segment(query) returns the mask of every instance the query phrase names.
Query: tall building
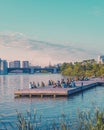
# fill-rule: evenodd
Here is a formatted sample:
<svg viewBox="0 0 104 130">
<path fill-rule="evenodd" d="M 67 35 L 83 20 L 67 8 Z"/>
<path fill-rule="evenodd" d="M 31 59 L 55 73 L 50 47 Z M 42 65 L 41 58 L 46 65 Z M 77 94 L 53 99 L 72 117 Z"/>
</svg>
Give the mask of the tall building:
<svg viewBox="0 0 104 130">
<path fill-rule="evenodd" d="M 104 64 L 104 55 L 100 55 L 102 56 L 98 56 L 98 63 L 103 64 Z"/>
<path fill-rule="evenodd" d="M 19 60 L 15 61 L 14 62 L 14 68 L 20 68 L 21 67 L 20 62 Z"/>
<path fill-rule="evenodd" d="M 19 60 L 15 61 L 9 62 L 9 68 L 20 68 L 21 66 L 20 61 Z"/>
<path fill-rule="evenodd" d="M 0 75 L 1 73 L 1 63 L 2 61 L 0 57 L 0 59 Z"/>
<path fill-rule="evenodd" d="M 14 68 L 14 62 L 9 62 L 9 68 Z"/>
<path fill-rule="evenodd" d="M 22 67 L 25 68 L 29 68 L 29 61 L 23 61 L 22 63 Z"/>
<path fill-rule="evenodd" d="M 8 72 L 7 71 L 8 65 L 6 60 L 1 60 L 0 58 L 0 74 L 7 74 Z"/>
</svg>

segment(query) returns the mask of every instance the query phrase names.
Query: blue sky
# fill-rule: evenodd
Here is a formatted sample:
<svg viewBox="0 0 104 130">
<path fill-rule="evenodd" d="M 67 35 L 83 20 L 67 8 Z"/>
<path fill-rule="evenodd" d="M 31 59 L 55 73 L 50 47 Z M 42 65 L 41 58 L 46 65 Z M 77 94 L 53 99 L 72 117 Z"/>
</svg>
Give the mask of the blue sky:
<svg viewBox="0 0 104 130">
<path fill-rule="evenodd" d="M 1 36 L 8 33 L 9 37 L 11 37 L 10 33 L 15 34 L 17 31 L 19 35 L 20 33 L 24 35 L 30 39 L 35 39 L 35 40 L 48 42 L 59 45 L 67 45 L 80 48 L 81 49 L 85 49 L 86 51 L 90 50 L 94 51 L 98 51 L 97 52 L 95 56 L 98 54 L 102 54 L 103 52 L 104 44 L 104 40 L 103 36 L 104 32 L 104 25 L 103 27 L 104 19 L 104 1 L 102 0 L 0 0 L 0 32 Z M 95 54 L 91 54 L 92 58 Z M 6 55 L 5 57 L 1 54 L 5 59 Z M 3 43 L 2 47 L 5 44 Z M 87 56 L 84 58 L 88 58 Z M 17 33 L 16 36 L 17 38 Z"/>
</svg>

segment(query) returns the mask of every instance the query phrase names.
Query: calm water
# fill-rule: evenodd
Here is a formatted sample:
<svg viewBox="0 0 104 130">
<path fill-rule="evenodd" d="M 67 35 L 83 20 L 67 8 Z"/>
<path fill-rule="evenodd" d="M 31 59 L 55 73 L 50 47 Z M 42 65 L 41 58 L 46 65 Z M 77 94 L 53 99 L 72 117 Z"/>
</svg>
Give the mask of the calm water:
<svg viewBox="0 0 104 130">
<path fill-rule="evenodd" d="M 18 89 L 27 88 L 30 81 L 40 82 L 43 81 L 47 84 L 48 80 L 51 79 L 55 81 L 59 80 L 63 77 L 61 75 L 57 74 L 36 74 L 34 75 L 12 75 L 0 76 L 0 114 L 4 115 L 2 116 L 4 117 L 0 116 L 0 119 L 4 122 L 14 122 L 16 118 L 16 110 L 18 110 L 20 112 L 26 112 L 24 111 L 28 110 L 32 111 L 35 110 L 37 111 L 37 115 L 42 115 L 45 119 L 52 118 L 56 118 L 62 114 L 71 115 L 71 117 L 75 118 L 78 111 L 78 109 L 83 110 L 89 110 L 93 108 L 93 105 L 91 104 L 95 104 L 95 106 L 102 107 L 104 107 L 104 86 L 99 86 L 95 88 L 88 90 L 82 93 L 71 96 L 68 98 L 55 98 L 57 99 L 49 98 L 42 98 L 44 99 L 38 98 L 14 98 L 14 90 Z M 0 126 L 1 127 L 3 127 L 1 123 Z"/>
</svg>

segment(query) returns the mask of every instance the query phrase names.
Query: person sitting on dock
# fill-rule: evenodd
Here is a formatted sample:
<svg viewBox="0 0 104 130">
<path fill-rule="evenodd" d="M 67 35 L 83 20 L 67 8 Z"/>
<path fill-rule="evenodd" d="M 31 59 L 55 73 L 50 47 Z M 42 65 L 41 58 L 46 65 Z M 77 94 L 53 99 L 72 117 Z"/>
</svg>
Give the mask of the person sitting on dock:
<svg viewBox="0 0 104 130">
<path fill-rule="evenodd" d="M 52 79 L 51 81 L 51 85 L 54 85 L 54 81 Z"/>
<path fill-rule="evenodd" d="M 76 84 L 74 80 L 73 85 L 74 83 L 74 87 L 76 87 Z"/>
<path fill-rule="evenodd" d="M 49 86 L 52 85 L 50 80 L 49 79 L 48 84 Z"/>
<path fill-rule="evenodd" d="M 67 82 L 66 83 L 67 87 L 70 87 L 70 81 L 67 77 Z"/>
<path fill-rule="evenodd" d="M 57 86 L 60 87 L 61 87 L 61 84 L 59 80 L 57 82 Z"/>
<path fill-rule="evenodd" d="M 53 88 L 56 88 L 57 86 L 57 84 L 55 82 L 53 85 Z"/>
<path fill-rule="evenodd" d="M 32 82 L 30 82 L 29 85 L 29 89 L 33 88 L 32 87 Z"/>
<path fill-rule="evenodd" d="M 41 87 L 45 87 L 45 84 L 42 80 L 41 85 Z"/>
<path fill-rule="evenodd" d="M 62 88 L 64 88 L 64 82 L 62 82 L 61 85 Z"/>
<path fill-rule="evenodd" d="M 72 89 L 74 87 L 76 87 L 75 81 L 73 81 L 75 80 L 71 81 L 71 85 Z"/>
<path fill-rule="evenodd" d="M 63 78 L 61 81 L 61 86 L 62 88 L 66 88 L 67 86 Z"/>
<path fill-rule="evenodd" d="M 34 87 L 32 88 L 37 88 L 36 83 L 34 81 L 32 86 Z"/>
<path fill-rule="evenodd" d="M 41 87 L 40 86 L 39 81 L 37 84 L 37 88 Z"/>
<path fill-rule="evenodd" d="M 61 79 L 61 85 L 64 81 L 64 79 Z"/>
</svg>

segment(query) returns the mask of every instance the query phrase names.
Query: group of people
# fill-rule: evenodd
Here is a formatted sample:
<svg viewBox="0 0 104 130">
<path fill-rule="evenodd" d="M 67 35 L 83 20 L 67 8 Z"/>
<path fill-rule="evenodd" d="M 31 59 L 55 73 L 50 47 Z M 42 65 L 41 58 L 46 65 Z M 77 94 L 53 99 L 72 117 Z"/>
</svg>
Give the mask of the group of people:
<svg viewBox="0 0 104 130">
<path fill-rule="evenodd" d="M 39 82 L 38 81 L 37 86 L 35 82 L 30 82 L 29 85 L 29 89 L 37 88 L 41 87 L 45 87 L 45 83 L 42 81 L 40 86 Z"/>
<path fill-rule="evenodd" d="M 68 78 L 66 82 L 64 79 L 61 79 L 61 82 L 59 79 L 57 82 L 51 81 L 49 79 L 49 84 L 47 85 L 52 85 L 54 89 L 55 88 L 57 87 L 64 88 L 75 87 L 76 85 L 74 80 L 71 80 L 71 82 Z"/>
<path fill-rule="evenodd" d="M 40 88 L 47 86 L 52 86 L 54 88 L 58 87 L 63 88 L 75 87 L 76 85 L 74 80 L 71 80 L 67 79 L 66 81 L 63 79 L 60 80 L 62 81 L 59 80 L 56 82 L 52 80 L 50 80 L 48 81 L 48 85 L 47 85 L 42 81 L 40 84 L 38 81 L 37 85 L 35 82 L 30 82 L 29 85 L 29 89 L 38 88 L 42 87 Z"/>
</svg>

